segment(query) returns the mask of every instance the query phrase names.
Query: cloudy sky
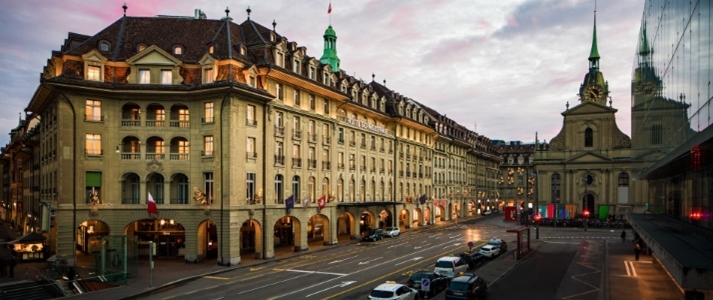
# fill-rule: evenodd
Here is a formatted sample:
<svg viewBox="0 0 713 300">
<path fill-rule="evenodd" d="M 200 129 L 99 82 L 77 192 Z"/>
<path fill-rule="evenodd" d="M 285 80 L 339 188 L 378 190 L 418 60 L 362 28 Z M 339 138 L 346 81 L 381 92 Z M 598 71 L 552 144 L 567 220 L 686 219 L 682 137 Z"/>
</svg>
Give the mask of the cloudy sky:
<svg viewBox="0 0 713 300">
<path fill-rule="evenodd" d="M 566 103 L 578 104 L 578 88 L 588 70 L 587 58 L 591 48 L 594 0 L 332 0 L 331 22 L 338 35 L 337 48 L 343 71 L 369 81 L 373 72 L 379 82 L 385 80 L 388 87 L 435 109 L 471 129 L 492 139 L 534 141 L 537 131 L 541 140 L 550 140 L 559 132 Z M 278 33 L 306 48 L 309 56 L 321 57 L 322 35 L 331 20 L 327 12 L 329 0 L 229 0 L 168 1 L 110 0 L 95 1 L 73 0 L 54 1 L 24 0 L 6 2 L 0 6 L 0 118 L 0 147 L 9 143 L 8 132 L 18 124 L 19 113 L 24 111 L 39 83 L 39 74 L 53 50 L 58 50 L 69 32 L 94 35 L 123 15 L 121 6 L 126 2 L 129 16 L 192 15 L 195 8 L 201 8 L 210 19 L 220 19 L 228 6 L 235 22 L 240 23 L 246 19 L 245 9 L 250 6 L 253 20 L 269 28 L 275 19 Z M 600 68 L 609 83 L 614 107 L 618 109 L 617 122 L 620 129 L 630 135 L 630 90 L 631 72 L 644 0 L 602 0 L 597 3 L 598 46 L 601 59 Z"/>
</svg>

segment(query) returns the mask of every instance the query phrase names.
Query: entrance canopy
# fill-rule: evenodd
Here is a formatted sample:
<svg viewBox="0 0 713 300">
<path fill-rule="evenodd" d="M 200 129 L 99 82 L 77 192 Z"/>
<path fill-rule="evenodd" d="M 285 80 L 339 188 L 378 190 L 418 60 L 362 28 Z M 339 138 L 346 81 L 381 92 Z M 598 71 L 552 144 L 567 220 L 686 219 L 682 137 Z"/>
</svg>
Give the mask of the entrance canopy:
<svg viewBox="0 0 713 300">
<path fill-rule="evenodd" d="M 29 244 L 42 243 L 44 242 L 46 238 L 42 235 L 37 233 L 32 232 L 19 238 L 13 241 L 8 242 L 11 244 Z"/>
</svg>

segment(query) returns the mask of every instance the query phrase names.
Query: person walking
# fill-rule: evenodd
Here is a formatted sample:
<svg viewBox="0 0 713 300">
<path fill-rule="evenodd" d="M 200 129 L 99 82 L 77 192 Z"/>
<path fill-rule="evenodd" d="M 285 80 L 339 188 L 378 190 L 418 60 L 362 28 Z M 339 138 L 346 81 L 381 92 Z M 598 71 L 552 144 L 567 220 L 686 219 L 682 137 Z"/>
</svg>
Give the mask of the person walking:
<svg viewBox="0 0 713 300">
<path fill-rule="evenodd" d="M 641 251 L 641 247 L 639 243 L 635 243 L 635 249 L 634 247 L 635 255 L 635 260 L 638 262 Z"/>
<path fill-rule="evenodd" d="M 626 238 L 626 234 L 625 230 L 622 230 L 621 235 L 622 242 L 625 242 Z"/>
<path fill-rule="evenodd" d="M 11 255 L 9 261 L 8 266 L 9 264 L 9 277 L 12 278 L 14 277 L 14 269 L 17 264 L 17 260 L 15 256 L 13 255 Z M 638 253 L 637 256 L 638 258 Z"/>
</svg>

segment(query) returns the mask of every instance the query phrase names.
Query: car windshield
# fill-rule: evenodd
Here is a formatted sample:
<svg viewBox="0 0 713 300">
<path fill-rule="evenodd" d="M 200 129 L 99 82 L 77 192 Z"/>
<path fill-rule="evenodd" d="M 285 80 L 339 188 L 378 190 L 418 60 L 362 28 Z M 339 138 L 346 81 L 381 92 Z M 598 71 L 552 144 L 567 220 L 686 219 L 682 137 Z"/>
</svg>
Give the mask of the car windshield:
<svg viewBox="0 0 713 300">
<path fill-rule="evenodd" d="M 452 262 L 450 261 L 439 261 L 436 263 L 436 267 L 441 268 L 452 268 L 453 266 Z"/>
<path fill-rule="evenodd" d="M 410 279 L 412 281 L 417 282 L 415 281 L 419 281 L 423 278 L 431 278 L 431 273 L 417 273 L 413 275 L 412 275 Z"/>
<path fill-rule="evenodd" d="M 484 247 L 482 247 L 481 250 L 486 251 L 491 251 L 492 247 L 488 246 Z"/>
<path fill-rule="evenodd" d="M 466 282 L 452 281 L 449 288 L 452 290 L 457 291 L 463 291 L 468 290 L 468 288 L 469 284 Z"/>
<path fill-rule="evenodd" d="M 392 291 L 374 290 L 373 290 L 370 295 L 371 296 L 377 298 L 388 298 L 392 297 L 394 293 Z"/>
</svg>

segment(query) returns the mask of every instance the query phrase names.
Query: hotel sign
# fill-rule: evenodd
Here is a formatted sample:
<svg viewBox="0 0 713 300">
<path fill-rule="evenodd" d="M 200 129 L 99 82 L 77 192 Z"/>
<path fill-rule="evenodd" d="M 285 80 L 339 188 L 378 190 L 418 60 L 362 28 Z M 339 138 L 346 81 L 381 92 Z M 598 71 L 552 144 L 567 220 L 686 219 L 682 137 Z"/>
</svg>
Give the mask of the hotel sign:
<svg viewBox="0 0 713 300">
<path fill-rule="evenodd" d="M 349 124 L 355 126 L 372 131 L 383 134 L 388 134 L 388 130 L 385 128 L 370 124 L 369 123 L 360 121 L 355 119 L 347 118 L 346 121 Z"/>
</svg>

